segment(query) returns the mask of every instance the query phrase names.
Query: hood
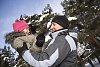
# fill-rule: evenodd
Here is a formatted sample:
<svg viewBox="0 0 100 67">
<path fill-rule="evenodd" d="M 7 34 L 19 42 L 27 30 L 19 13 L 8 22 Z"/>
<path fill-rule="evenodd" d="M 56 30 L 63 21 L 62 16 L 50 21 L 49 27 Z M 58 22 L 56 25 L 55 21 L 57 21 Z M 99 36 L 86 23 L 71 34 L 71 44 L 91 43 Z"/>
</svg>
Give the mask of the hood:
<svg viewBox="0 0 100 67">
<path fill-rule="evenodd" d="M 7 33 L 5 36 L 5 43 L 8 44 L 12 44 L 15 38 L 22 36 L 24 36 L 26 35 L 22 32 L 9 32 L 11 33 Z"/>
</svg>

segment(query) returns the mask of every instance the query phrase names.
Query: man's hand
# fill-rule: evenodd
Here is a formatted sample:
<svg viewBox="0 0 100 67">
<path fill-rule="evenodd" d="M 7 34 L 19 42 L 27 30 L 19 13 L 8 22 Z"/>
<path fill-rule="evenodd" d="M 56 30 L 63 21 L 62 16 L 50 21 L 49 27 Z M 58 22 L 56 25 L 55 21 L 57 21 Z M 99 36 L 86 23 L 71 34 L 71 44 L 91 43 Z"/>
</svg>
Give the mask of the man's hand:
<svg viewBox="0 0 100 67">
<path fill-rule="evenodd" d="M 44 33 L 40 33 L 36 38 L 37 39 L 36 44 L 38 47 L 42 47 L 45 41 L 45 37 Z"/>
</svg>

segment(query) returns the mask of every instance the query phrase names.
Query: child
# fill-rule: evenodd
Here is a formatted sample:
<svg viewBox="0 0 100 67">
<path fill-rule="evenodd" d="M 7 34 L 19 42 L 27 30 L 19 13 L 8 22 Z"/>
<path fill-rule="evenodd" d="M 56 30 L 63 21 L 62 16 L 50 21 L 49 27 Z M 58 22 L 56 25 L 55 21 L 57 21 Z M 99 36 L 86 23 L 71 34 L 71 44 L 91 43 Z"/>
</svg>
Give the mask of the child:
<svg viewBox="0 0 100 67">
<path fill-rule="evenodd" d="M 41 47 L 35 44 L 37 40 L 36 38 L 37 36 L 36 32 L 36 28 L 34 28 L 32 34 L 31 34 L 29 30 L 29 25 L 25 22 L 27 21 L 21 20 L 16 20 L 13 24 L 13 28 L 14 32 L 13 32 L 6 34 L 6 38 L 5 42 L 9 44 L 11 44 L 11 46 L 15 49 L 16 49 L 23 46 L 23 43 L 26 43 L 29 50 L 30 49 L 32 51 L 36 51 L 40 52 L 41 51 Z M 30 26 L 32 27 L 31 24 Z"/>
</svg>

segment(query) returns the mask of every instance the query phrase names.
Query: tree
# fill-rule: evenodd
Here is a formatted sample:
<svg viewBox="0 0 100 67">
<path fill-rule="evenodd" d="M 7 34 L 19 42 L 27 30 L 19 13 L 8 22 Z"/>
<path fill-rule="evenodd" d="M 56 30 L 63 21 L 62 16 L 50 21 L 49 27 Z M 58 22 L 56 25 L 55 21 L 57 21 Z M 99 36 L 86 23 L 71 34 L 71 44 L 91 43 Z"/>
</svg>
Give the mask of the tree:
<svg viewBox="0 0 100 67">
<path fill-rule="evenodd" d="M 50 4 L 46 4 L 48 5 L 43 9 L 42 14 L 34 14 L 30 16 L 25 15 L 21 15 L 20 18 L 20 20 L 24 19 L 28 22 L 27 23 L 31 24 L 37 28 L 37 33 L 46 32 L 47 30 L 46 25 L 48 21 L 49 23 L 50 19 L 51 18 L 57 13 L 53 13 L 52 8 L 51 9 Z"/>
<path fill-rule="evenodd" d="M 4 48 L 0 50 L 1 51 L 0 56 L 0 66 L 3 67 L 12 67 L 16 64 L 15 63 L 14 53 L 11 51 L 9 45 L 8 47 L 4 46 Z"/>
<path fill-rule="evenodd" d="M 100 52 L 100 18 L 99 20 L 100 16 L 100 0 L 65 0 L 60 4 L 63 6 L 65 15 L 68 17 L 76 17 L 77 19 L 76 21 L 72 22 L 70 22 L 70 26 L 71 24 L 72 26 L 69 27 L 77 26 L 79 30 L 78 33 L 78 38 L 79 42 L 85 42 L 85 45 L 90 44 L 88 45 L 92 47 L 90 48 L 94 50 L 95 49 L 96 49 L 94 53 L 97 53 L 95 54 L 100 55 L 98 52 Z M 92 48 L 93 47 L 95 48 Z M 93 58 L 93 55 L 92 56 Z"/>
</svg>

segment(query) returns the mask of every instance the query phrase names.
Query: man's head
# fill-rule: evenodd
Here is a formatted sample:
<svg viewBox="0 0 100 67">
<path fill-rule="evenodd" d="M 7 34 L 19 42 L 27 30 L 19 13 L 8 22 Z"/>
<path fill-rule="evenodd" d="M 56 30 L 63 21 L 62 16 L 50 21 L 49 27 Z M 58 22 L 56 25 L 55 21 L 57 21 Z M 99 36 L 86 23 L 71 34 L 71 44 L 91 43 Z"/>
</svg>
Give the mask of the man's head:
<svg viewBox="0 0 100 67">
<path fill-rule="evenodd" d="M 13 24 L 13 28 L 14 32 L 24 32 L 25 34 L 29 34 L 29 27 L 27 23 L 25 22 L 27 21 L 21 20 L 16 20 Z"/>
<path fill-rule="evenodd" d="M 58 15 L 56 16 L 52 19 L 52 20 L 51 24 L 50 29 L 52 32 L 62 29 L 68 29 L 69 23 L 67 17 L 63 15 Z"/>
</svg>

